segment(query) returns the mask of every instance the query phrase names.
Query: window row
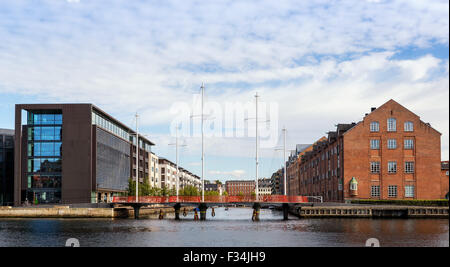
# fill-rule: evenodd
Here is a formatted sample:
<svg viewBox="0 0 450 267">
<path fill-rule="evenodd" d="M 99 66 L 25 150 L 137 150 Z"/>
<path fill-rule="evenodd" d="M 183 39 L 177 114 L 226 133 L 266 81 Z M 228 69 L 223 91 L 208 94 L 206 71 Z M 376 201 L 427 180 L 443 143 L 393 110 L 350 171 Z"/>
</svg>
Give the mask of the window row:
<svg viewBox="0 0 450 267">
<path fill-rule="evenodd" d="M 375 173 L 380 173 L 380 162 L 371 162 L 370 165 L 370 169 L 371 173 L 377 174 Z M 414 162 L 405 162 L 404 165 L 404 172 L 407 173 L 414 173 Z M 388 173 L 397 173 L 397 162 L 395 161 L 389 161 L 388 164 Z"/>
<path fill-rule="evenodd" d="M 27 124 L 30 125 L 62 125 L 62 120 L 63 120 L 61 112 L 51 114 L 33 113 L 31 110 L 27 115 Z"/>
<path fill-rule="evenodd" d="M 371 139 L 370 142 L 370 147 L 372 150 L 376 150 L 380 149 L 380 139 Z M 414 139 L 404 139 L 404 149 L 409 149 L 407 150 L 414 149 Z M 390 149 L 396 149 L 397 147 L 397 140 L 395 139 L 388 139 L 387 142 L 387 148 Z"/>
<path fill-rule="evenodd" d="M 29 127 L 28 130 L 28 140 L 33 141 L 31 140 L 40 141 L 57 141 L 61 140 L 62 132 L 62 128 L 61 126 L 58 126 L 54 127 Z"/>
<path fill-rule="evenodd" d="M 397 130 L 397 122 L 395 118 L 389 118 L 387 121 L 387 131 L 392 132 L 398 131 Z M 413 132 L 414 130 L 414 123 L 410 121 L 408 121 L 404 123 L 404 132 Z M 373 132 L 379 132 L 380 130 L 380 125 L 378 121 L 374 121 L 370 123 L 370 131 Z"/>
<path fill-rule="evenodd" d="M 28 188 L 61 188 L 61 176 L 59 175 L 29 175 L 28 178 Z"/>
<path fill-rule="evenodd" d="M 396 185 L 389 185 L 388 188 L 388 197 L 394 198 L 398 196 L 398 186 Z M 414 197 L 415 193 L 415 187 L 410 185 L 406 186 L 405 187 L 405 197 L 412 198 Z M 380 187 L 381 186 L 375 185 L 373 186 L 371 186 L 371 197 L 379 197 L 381 196 Z"/>
<path fill-rule="evenodd" d="M 96 125 L 101 128 L 113 133 L 118 136 L 126 140 L 130 140 L 130 136 L 128 132 L 114 123 L 106 119 L 94 112 L 92 112 L 92 124 Z"/>
<path fill-rule="evenodd" d="M 62 154 L 62 143 L 60 142 L 44 142 L 40 143 L 36 142 L 37 143 L 29 143 L 28 146 L 28 157 L 60 157 Z"/>
<path fill-rule="evenodd" d="M 61 172 L 62 170 L 62 164 L 61 159 L 55 158 L 37 158 L 33 159 L 28 159 L 28 172 L 31 173 L 44 173 Z"/>
</svg>

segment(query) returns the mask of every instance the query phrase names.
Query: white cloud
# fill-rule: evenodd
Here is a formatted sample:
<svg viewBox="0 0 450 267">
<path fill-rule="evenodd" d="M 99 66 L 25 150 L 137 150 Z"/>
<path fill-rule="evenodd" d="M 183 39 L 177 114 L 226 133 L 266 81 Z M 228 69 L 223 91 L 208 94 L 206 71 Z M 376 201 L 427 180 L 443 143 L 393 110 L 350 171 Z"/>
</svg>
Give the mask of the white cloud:
<svg viewBox="0 0 450 267">
<path fill-rule="evenodd" d="M 340 1 L 336 2 L 272 0 L 252 1 L 166 1 L 157 3 L 137 1 L 80 1 L 75 5 L 61 5 L 64 1 L 37 1 L 35 6 L 25 1 L 7 1 L 4 13 L 0 13 L 0 93 L 36 96 L 39 102 L 93 102 L 128 124 L 137 109 L 141 115 L 143 127 L 151 134 L 156 126 L 168 126 L 173 118 L 169 111 L 174 101 L 190 101 L 202 81 L 206 82 L 208 99 L 219 103 L 252 100 L 253 91 L 258 90 L 266 101 L 278 102 L 280 107 L 280 124 L 288 127 L 290 148 L 296 143 L 311 143 L 333 128 L 335 123 L 357 121 L 373 106 L 379 106 L 392 97 L 418 114 L 444 134 L 442 139 L 443 153 L 448 158 L 449 63 L 430 55 L 405 60 L 392 58 L 397 52 L 414 47 L 430 47 L 436 44 L 448 45 L 449 19 L 449 1 Z M 253 157 L 253 139 L 207 139 L 207 152 L 214 155 L 238 155 Z M 152 136 L 161 150 L 170 149 L 165 145 L 173 141 L 160 131 Z M 188 140 L 190 153 L 198 153 L 200 139 Z M 274 151 L 261 151 L 262 156 L 273 156 Z M 28 8 L 33 10 L 33 15 L 23 12 Z"/>
<path fill-rule="evenodd" d="M 219 171 L 213 170 L 208 172 L 210 175 L 221 176 L 231 176 L 236 178 L 240 178 L 247 173 L 243 170 L 225 171 Z"/>
</svg>

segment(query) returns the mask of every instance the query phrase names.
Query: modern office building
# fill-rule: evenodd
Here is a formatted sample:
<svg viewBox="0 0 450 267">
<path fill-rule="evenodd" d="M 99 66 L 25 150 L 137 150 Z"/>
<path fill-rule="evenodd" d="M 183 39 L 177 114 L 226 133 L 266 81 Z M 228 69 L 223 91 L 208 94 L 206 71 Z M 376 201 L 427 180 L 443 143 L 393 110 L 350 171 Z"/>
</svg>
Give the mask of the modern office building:
<svg viewBox="0 0 450 267">
<path fill-rule="evenodd" d="M 0 206 L 9 205 L 13 205 L 14 199 L 13 195 L 14 189 L 14 130 L 0 129 Z"/>
<path fill-rule="evenodd" d="M 441 134 L 428 123 L 423 122 L 418 116 L 395 101 L 390 100 L 378 108 L 373 108 L 359 123 L 343 124 L 338 124 L 336 130 L 328 133 L 328 139 L 315 144 L 312 151 L 306 152 L 301 158 L 301 162 L 299 166 L 300 184 L 300 195 L 309 196 L 322 196 L 325 201 L 343 201 L 351 199 L 437 199 L 441 198 L 443 190 L 441 180 Z"/>
<path fill-rule="evenodd" d="M 127 191 L 129 178 L 135 176 L 136 164 L 136 135 L 132 129 L 115 119 L 99 108 L 91 104 L 18 104 L 15 108 L 15 136 L 14 201 L 15 205 L 20 205 L 25 201 L 36 203 L 90 203 L 110 201 L 111 197 Z M 144 137 L 139 137 L 140 154 L 139 159 L 140 163 L 139 168 L 140 181 L 150 173 L 147 156 L 151 150 L 153 143 Z"/>
</svg>

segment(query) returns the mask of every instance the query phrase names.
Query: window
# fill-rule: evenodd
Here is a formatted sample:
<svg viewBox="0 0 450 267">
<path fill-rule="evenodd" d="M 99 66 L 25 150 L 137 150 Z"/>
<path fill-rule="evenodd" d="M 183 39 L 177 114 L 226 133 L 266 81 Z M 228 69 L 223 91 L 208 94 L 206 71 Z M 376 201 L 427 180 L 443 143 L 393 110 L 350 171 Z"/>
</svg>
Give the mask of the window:
<svg viewBox="0 0 450 267">
<path fill-rule="evenodd" d="M 397 171 L 397 162 L 388 162 L 388 173 L 396 173 Z"/>
<path fill-rule="evenodd" d="M 370 131 L 373 132 L 379 132 L 379 122 L 371 122 L 370 125 Z"/>
<path fill-rule="evenodd" d="M 397 197 L 397 186 L 395 185 L 389 185 L 388 188 L 388 197 Z"/>
<path fill-rule="evenodd" d="M 373 139 L 371 140 L 370 141 L 371 149 L 379 149 L 380 145 L 380 140 L 378 139 Z"/>
<path fill-rule="evenodd" d="M 397 144 L 396 139 L 388 139 L 388 149 L 395 149 L 397 148 Z"/>
<path fill-rule="evenodd" d="M 414 173 L 414 162 L 405 162 L 405 173 Z"/>
<path fill-rule="evenodd" d="M 380 173 L 380 162 L 371 162 L 371 173 Z"/>
<path fill-rule="evenodd" d="M 396 119 L 394 118 L 389 118 L 387 122 L 388 126 L 387 129 L 388 127 L 388 131 L 393 132 L 397 131 L 396 130 Z"/>
<path fill-rule="evenodd" d="M 414 196 L 414 186 L 405 186 L 405 197 L 413 198 Z"/>
<path fill-rule="evenodd" d="M 378 186 L 371 186 L 371 197 L 380 197 L 380 186 L 376 185 Z"/>
<path fill-rule="evenodd" d="M 407 132 L 413 132 L 414 130 L 414 126 L 413 122 L 409 121 L 408 121 L 404 123 L 404 131 Z"/>
<path fill-rule="evenodd" d="M 405 139 L 404 142 L 404 149 L 414 149 L 414 140 L 412 139 Z"/>
</svg>

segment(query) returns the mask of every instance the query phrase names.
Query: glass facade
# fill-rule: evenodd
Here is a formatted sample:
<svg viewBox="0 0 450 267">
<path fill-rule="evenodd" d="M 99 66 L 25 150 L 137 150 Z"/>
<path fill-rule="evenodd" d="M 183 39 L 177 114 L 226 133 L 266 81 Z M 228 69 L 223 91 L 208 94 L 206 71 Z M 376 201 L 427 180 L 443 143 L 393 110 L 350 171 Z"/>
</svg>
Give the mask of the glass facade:
<svg viewBox="0 0 450 267">
<path fill-rule="evenodd" d="M 98 114 L 97 112 L 92 112 L 92 124 L 97 126 L 114 134 L 126 140 L 130 140 L 130 136 L 127 130 L 111 121 Z"/>
<path fill-rule="evenodd" d="M 61 203 L 62 163 L 62 127 L 63 119 L 61 110 L 40 110 L 38 111 L 28 111 L 27 116 L 27 200 L 35 204 L 44 203 Z"/>
</svg>

